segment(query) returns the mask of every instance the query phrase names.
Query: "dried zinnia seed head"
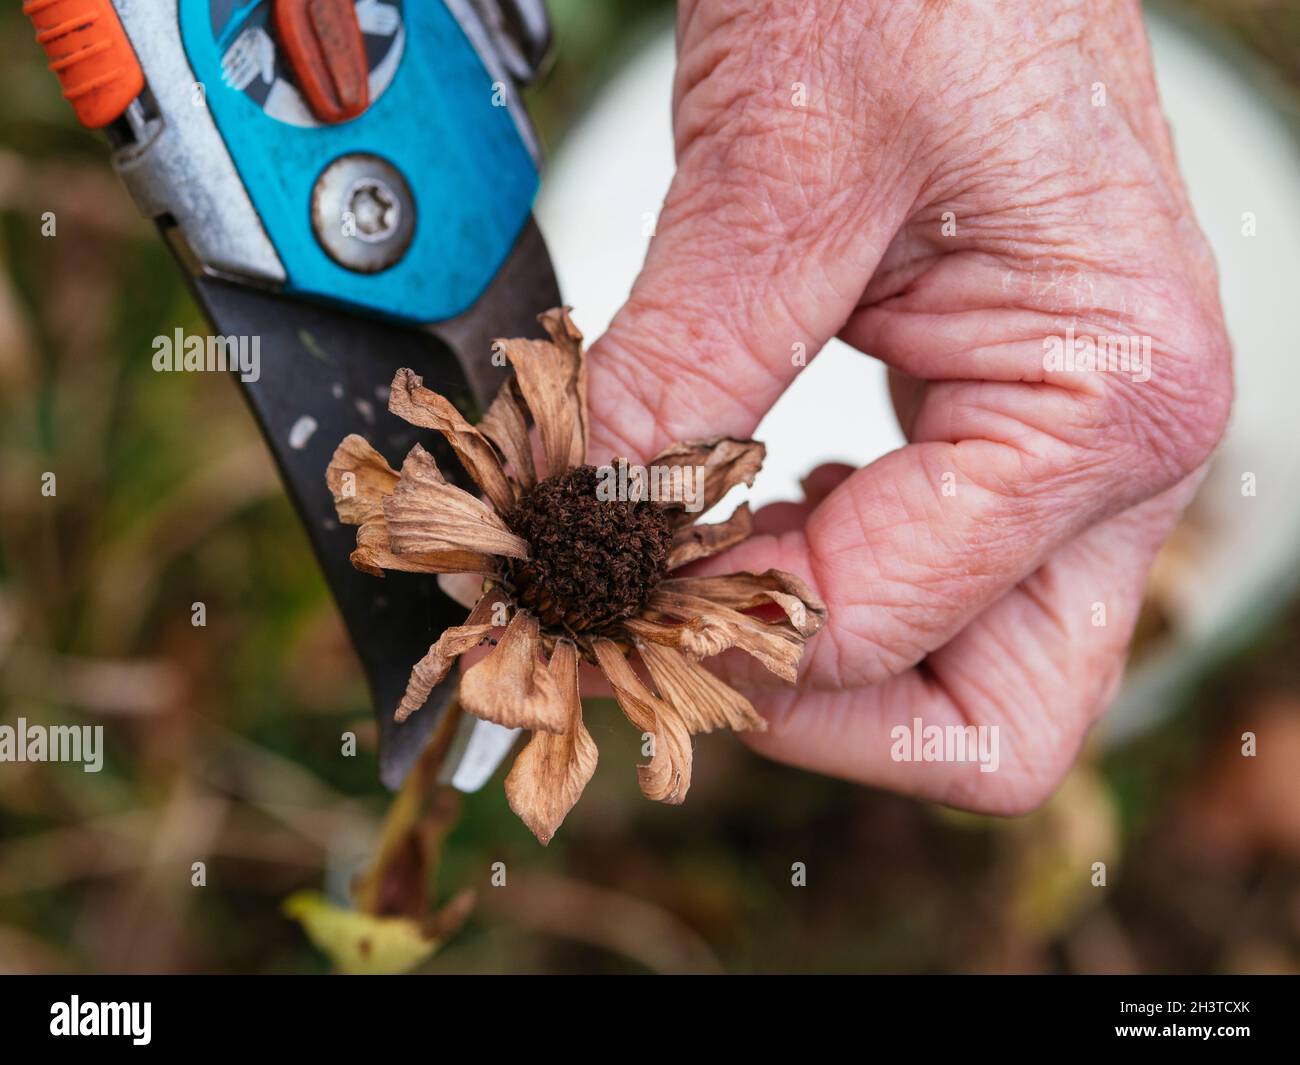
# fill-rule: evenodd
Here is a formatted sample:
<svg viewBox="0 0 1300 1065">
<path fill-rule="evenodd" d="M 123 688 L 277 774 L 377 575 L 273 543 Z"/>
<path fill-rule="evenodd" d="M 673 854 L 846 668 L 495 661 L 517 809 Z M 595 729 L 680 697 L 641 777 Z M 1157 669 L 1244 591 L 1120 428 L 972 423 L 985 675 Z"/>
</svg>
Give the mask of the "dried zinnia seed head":
<svg viewBox="0 0 1300 1065">
<path fill-rule="evenodd" d="M 530 609 L 548 630 L 571 634 L 597 633 L 612 623 L 639 612 L 665 573 L 673 536 L 673 520 L 656 502 L 603 500 L 597 494 L 598 470 L 587 464 L 545 479 L 529 490 L 505 516 L 507 526 L 530 544 L 530 558 L 511 560 L 507 567 L 507 579 L 519 605 Z"/>
<path fill-rule="evenodd" d="M 681 803 L 691 786 L 693 736 L 719 729 L 762 730 L 767 724 L 744 696 L 704 668 L 701 660 L 735 647 L 779 677 L 794 682 L 803 647 L 825 622 L 826 606 L 799 576 L 776 570 L 697 577 L 674 575 L 680 568 L 734 547 L 750 535 L 752 524 L 746 504 L 722 523 L 700 524 L 697 513 L 650 500 L 624 501 L 598 495 L 599 471 L 584 463 L 588 447 L 585 353 L 567 309 L 556 308 L 538 318 L 550 339 L 498 341 L 515 371 L 477 427 L 469 424 L 449 400 L 429 390 L 410 368 L 396 372 L 388 409 L 408 422 L 442 433 L 482 493 L 469 493 L 448 482 L 427 450 L 415 445 L 397 471 L 361 436 L 342 441 L 326 474 L 342 521 L 359 526 L 353 565 L 370 574 L 399 570 L 457 577 L 459 590 L 476 595 L 464 624 L 445 629 L 414 668 L 394 717 L 400 722 L 418 712 L 461 655 L 485 641 L 492 648 L 460 679 L 459 702 L 466 712 L 499 725 L 533 732 L 504 783 L 509 803 L 544 844 L 550 839 L 594 773 L 598 751 L 582 720 L 578 662 L 597 664 L 633 727 L 654 737 L 649 763 L 637 768 L 642 793 L 658 802 Z M 702 476 L 702 514 L 738 484 L 751 484 L 765 452 L 756 441 L 717 437 L 673 444 L 648 461 L 651 469 L 689 469 Z M 527 419 L 531 413 L 541 451 L 535 456 Z"/>
</svg>

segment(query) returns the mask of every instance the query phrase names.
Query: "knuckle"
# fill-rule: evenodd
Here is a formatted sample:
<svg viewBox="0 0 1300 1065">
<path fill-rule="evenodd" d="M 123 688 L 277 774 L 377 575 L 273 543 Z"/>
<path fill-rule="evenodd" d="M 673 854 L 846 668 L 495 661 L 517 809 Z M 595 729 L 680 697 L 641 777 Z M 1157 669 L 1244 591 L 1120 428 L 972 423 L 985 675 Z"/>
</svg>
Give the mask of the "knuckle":
<svg viewBox="0 0 1300 1065">
<path fill-rule="evenodd" d="M 1231 345 L 1216 312 L 1201 309 L 1183 316 L 1176 326 L 1164 328 L 1153 340 L 1150 379 L 1142 382 L 1120 380 L 1110 393 L 1118 420 L 1129 427 L 1130 441 L 1145 458 L 1139 465 L 1148 492 L 1164 490 L 1199 469 L 1209 459 L 1228 426 L 1233 398 Z"/>
<path fill-rule="evenodd" d="M 1087 689 L 1088 695 L 1071 697 L 1059 689 L 1024 692 L 1015 707 L 1008 710 L 1002 720 L 998 771 L 986 774 L 976 773 L 955 779 L 945 802 L 991 816 L 1018 817 L 1034 812 L 1050 800 L 1070 772 L 1094 718 L 1090 704 L 1101 697 L 1101 689 L 1082 680 L 1072 690 Z"/>
<path fill-rule="evenodd" d="M 1058 742 L 1027 757 L 1023 756 L 1005 764 L 1001 770 L 982 779 L 964 778 L 955 781 L 951 792 L 943 801 L 957 807 L 992 816 L 1017 817 L 1028 815 L 1041 807 L 1054 795 L 1069 771 L 1077 745 L 1060 736 Z"/>
</svg>

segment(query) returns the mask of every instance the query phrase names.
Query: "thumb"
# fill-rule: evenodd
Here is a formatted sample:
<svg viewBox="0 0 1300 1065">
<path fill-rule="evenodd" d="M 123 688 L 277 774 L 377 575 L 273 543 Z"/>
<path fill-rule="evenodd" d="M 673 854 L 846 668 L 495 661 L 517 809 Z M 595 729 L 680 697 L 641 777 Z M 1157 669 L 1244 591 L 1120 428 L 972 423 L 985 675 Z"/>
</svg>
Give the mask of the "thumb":
<svg viewBox="0 0 1300 1065">
<path fill-rule="evenodd" d="M 747 438 L 795 375 L 848 320 L 903 215 L 880 201 L 879 186 L 827 193 L 819 204 L 812 191 L 828 170 L 815 145 L 828 143 L 800 125 L 783 132 L 768 109 L 755 103 L 733 123 L 728 139 L 700 138 L 679 152 L 679 166 L 662 208 L 646 260 L 627 300 L 605 334 L 591 348 L 589 362 L 590 460 L 601 464 L 617 454 L 645 461 L 671 442 L 720 435 Z M 751 135 L 744 127 L 755 124 L 766 132 Z"/>
</svg>

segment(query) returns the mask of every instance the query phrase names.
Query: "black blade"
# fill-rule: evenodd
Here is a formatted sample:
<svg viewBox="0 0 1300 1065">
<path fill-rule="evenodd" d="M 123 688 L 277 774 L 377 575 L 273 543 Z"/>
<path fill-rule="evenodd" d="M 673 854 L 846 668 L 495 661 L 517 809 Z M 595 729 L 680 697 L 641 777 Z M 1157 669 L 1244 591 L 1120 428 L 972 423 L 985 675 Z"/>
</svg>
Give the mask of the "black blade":
<svg viewBox="0 0 1300 1065">
<path fill-rule="evenodd" d="M 434 576 L 390 572 L 382 579 L 354 570 L 347 558 L 355 546 L 355 528 L 339 524 L 325 478 L 328 462 L 339 442 L 351 432 L 365 436 L 396 468 L 416 442 L 434 454 L 442 471 L 467 490 L 477 492 L 441 436 L 409 425 L 387 411 L 387 388 L 397 368 L 410 367 L 423 377 L 427 386 L 451 399 L 472 422 L 494 394 L 507 371 L 490 363 L 490 337 L 543 335 L 535 316 L 561 302 L 544 243 L 531 219 L 490 285 L 469 312 L 425 330 L 387 322 L 186 271 L 198 301 L 218 335 L 260 338 L 260 376 L 240 384 L 279 468 L 365 670 L 378 720 L 380 775 L 387 788 L 399 788 L 434 731 L 455 685 L 454 674 L 436 688 L 423 708 L 399 725 L 392 720 L 412 667 L 446 627 L 462 623 L 467 611 L 441 593 Z"/>
<path fill-rule="evenodd" d="M 382 579 L 354 570 L 347 558 L 355 546 L 356 528 L 339 524 L 324 475 L 333 450 L 348 433 L 357 433 L 369 439 L 396 468 L 415 442 L 429 449 L 449 477 L 460 470 L 442 437 L 411 426 L 387 412 L 384 390 L 398 367 L 409 366 L 424 377 L 427 386 L 472 409 L 466 379 L 453 353 L 435 337 L 223 281 L 201 278 L 194 281 L 198 298 L 218 335 L 260 337 L 260 378 L 241 384 L 304 525 L 364 667 L 375 702 L 379 728 L 381 777 L 390 788 L 400 784 L 433 730 L 448 695 L 446 681 L 421 710 L 400 726 L 391 720 L 411 668 L 445 627 L 463 622 L 466 610 L 443 595 L 431 575 L 390 573 Z"/>
</svg>

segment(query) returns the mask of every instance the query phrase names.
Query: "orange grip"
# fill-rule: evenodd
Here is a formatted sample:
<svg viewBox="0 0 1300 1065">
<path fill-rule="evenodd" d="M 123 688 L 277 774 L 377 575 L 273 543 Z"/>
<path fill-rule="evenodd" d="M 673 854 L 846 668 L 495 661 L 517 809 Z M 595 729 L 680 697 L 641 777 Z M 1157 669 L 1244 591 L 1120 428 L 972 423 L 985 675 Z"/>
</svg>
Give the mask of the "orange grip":
<svg viewBox="0 0 1300 1065">
<path fill-rule="evenodd" d="M 44 49 L 50 60 L 49 69 L 58 76 L 65 98 L 71 102 L 80 122 L 88 128 L 100 128 L 117 119 L 144 88 L 144 75 L 137 58 L 110 0 L 24 0 L 23 9 L 36 30 L 36 40 Z"/>
<path fill-rule="evenodd" d="M 339 123 L 358 116 L 369 106 L 368 67 L 364 41 L 352 0 L 274 0 L 274 21 L 282 50 L 313 113 L 325 124 Z"/>
</svg>

